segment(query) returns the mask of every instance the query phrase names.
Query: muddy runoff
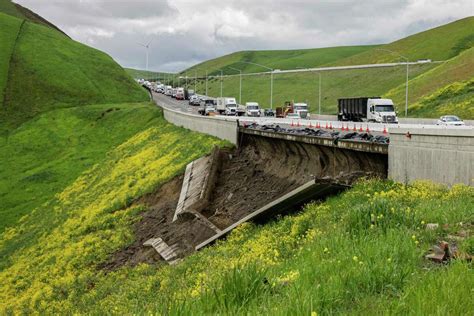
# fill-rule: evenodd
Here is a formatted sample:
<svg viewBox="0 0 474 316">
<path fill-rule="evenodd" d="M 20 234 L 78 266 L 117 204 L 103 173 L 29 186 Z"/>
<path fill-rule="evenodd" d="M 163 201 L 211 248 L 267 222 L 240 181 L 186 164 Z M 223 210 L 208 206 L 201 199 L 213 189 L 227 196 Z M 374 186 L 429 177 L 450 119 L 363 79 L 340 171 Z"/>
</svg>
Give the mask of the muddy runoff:
<svg viewBox="0 0 474 316">
<path fill-rule="evenodd" d="M 220 149 L 219 154 L 219 163 L 217 177 L 208 203 L 199 213 L 219 229 L 224 229 L 244 217 L 267 204 L 313 179 L 329 179 L 349 185 L 361 177 L 372 177 L 387 178 L 387 156 L 382 154 L 367 153 L 277 139 L 273 139 L 252 135 L 246 135 L 242 139 L 239 149 Z M 134 226 L 135 241 L 129 246 L 114 253 L 108 261 L 99 268 L 113 270 L 125 265 L 133 266 L 142 263 L 155 263 L 163 260 L 153 247 L 142 246 L 148 239 L 159 237 L 168 245 L 178 245 L 179 256 L 183 257 L 193 252 L 195 246 L 216 234 L 202 219 L 189 214 L 182 215 L 173 223 L 173 217 L 179 200 L 183 178 L 182 174 L 159 187 L 153 192 L 144 196 L 134 203 L 138 205 L 144 205 L 146 210 L 141 214 L 141 219 Z M 302 206 L 296 206 L 292 211 L 297 211 Z"/>
</svg>

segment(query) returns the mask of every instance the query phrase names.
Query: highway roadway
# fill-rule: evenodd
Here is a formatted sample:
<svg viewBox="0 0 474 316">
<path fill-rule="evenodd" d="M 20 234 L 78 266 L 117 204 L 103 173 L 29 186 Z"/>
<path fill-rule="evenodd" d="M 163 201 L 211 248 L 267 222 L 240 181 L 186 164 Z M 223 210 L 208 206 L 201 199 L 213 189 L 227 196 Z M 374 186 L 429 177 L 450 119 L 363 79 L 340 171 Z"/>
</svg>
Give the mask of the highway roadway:
<svg viewBox="0 0 474 316">
<path fill-rule="evenodd" d="M 287 119 L 271 117 L 249 117 L 243 116 L 239 117 L 231 116 L 223 116 L 229 120 L 238 120 L 243 124 L 250 124 L 255 123 L 261 125 L 266 125 L 275 124 L 285 128 L 317 128 L 318 126 L 322 129 L 328 128 L 342 132 L 351 132 L 355 130 L 358 132 L 369 132 L 375 135 L 389 134 L 390 129 L 399 128 L 412 128 L 459 129 L 474 129 L 473 126 L 456 127 L 450 126 L 450 127 L 425 124 L 395 124 L 365 123 L 341 122 L 335 120 L 319 119 L 317 114 L 311 114 L 312 120 L 304 119 Z M 178 100 L 160 93 L 153 93 L 153 99 L 158 105 L 163 106 L 176 111 L 199 116 L 198 111 L 199 106 L 190 106 L 188 100 Z M 324 119 L 329 116 L 323 116 Z"/>
</svg>

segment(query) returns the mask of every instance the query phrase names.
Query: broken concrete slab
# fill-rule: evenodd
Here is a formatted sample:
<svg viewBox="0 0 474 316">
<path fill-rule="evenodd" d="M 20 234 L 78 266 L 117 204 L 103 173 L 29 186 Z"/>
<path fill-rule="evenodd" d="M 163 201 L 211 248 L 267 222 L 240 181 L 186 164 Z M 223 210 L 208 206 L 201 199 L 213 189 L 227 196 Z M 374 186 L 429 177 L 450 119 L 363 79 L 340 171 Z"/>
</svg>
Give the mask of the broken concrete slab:
<svg viewBox="0 0 474 316">
<path fill-rule="evenodd" d="M 159 254 L 162 258 L 170 264 L 174 264 L 177 263 L 178 257 L 178 247 L 176 244 L 171 246 L 169 246 L 161 239 L 163 238 L 152 238 L 148 240 L 142 245 L 146 246 L 150 246 L 154 248 Z"/>
<path fill-rule="evenodd" d="M 302 205 L 307 202 L 312 200 L 316 200 L 341 191 L 349 187 L 348 185 L 339 183 L 329 179 L 322 179 L 316 180 L 314 179 L 269 203 L 241 219 L 215 235 L 196 246 L 194 250 L 199 250 L 213 243 L 217 240 L 224 237 L 239 225 L 250 220 L 257 221 L 272 217 L 298 205 Z"/>
<path fill-rule="evenodd" d="M 196 216 L 199 213 L 208 205 L 210 197 L 215 185 L 219 168 L 220 156 L 220 152 L 218 147 L 215 146 L 210 156 L 202 157 L 194 161 L 187 165 L 179 199 L 173 219 L 175 222 L 183 213 L 190 213 Z"/>
</svg>

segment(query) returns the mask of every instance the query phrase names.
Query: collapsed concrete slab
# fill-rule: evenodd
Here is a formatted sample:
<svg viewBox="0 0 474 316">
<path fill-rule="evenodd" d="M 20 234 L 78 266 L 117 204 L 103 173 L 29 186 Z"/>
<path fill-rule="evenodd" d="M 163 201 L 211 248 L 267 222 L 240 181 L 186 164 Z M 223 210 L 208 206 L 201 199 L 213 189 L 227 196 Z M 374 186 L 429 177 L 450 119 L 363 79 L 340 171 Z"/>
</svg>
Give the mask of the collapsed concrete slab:
<svg viewBox="0 0 474 316">
<path fill-rule="evenodd" d="M 176 264 L 178 261 L 178 245 L 174 244 L 176 245 L 169 246 L 161 239 L 163 238 L 152 238 L 148 240 L 142 245 L 146 246 L 150 246 L 153 247 L 164 260 L 170 264 Z"/>
<path fill-rule="evenodd" d="M 267 204 L 246 216 L 210 238 L 204 241 L 195 247 L 196 251 L 201 249 L 213 243 L 217 240 L 224 237 L 239 225 L 248 221 L 258 221 L 273 217 L 277 214 L 293 209 L 297 206 L 301 206 L 308 201 L 317 200 L 327 197 L 329 195 L 335 194 L 349 187 L 347 184 L 335 181 L 332 179 L 314 179 Z"/>
<path fill-rule="evenodd" d="M 173 223 L 181 216 L 186 213 L 190 213 L 197 217 L 201 217 L 199 212 L 208 205 L 210 197 L 215 185 L 219 166 L 219 148 L 215 147 L 210 156 L 205 156 L 194 161 L 187 165 L 185 173 L 180 196 L 173 219 Z"/>
</svg>

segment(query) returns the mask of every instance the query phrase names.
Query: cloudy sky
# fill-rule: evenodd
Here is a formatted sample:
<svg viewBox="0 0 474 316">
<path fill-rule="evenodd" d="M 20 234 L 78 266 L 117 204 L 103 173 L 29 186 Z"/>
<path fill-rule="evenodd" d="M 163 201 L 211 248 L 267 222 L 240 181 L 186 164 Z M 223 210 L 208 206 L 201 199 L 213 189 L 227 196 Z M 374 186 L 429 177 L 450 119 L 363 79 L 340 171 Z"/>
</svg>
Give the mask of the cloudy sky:
<svg viewBox="0 0 474 316">
<path fill-rule="evenodd" d="M 386 43 L 411 34 L 465 17 L 474 15 L 474 0 L 261 0 L 62 0 L 14 0 L 54 23 L 74 39 L 107 52 L 123 66 L 145 69 L 145 50 L 137 44 L 151 42 L 149 68 L 153 70 L 170 71 L 179 71 L 198 62 L 240 50 L 308 48 L 361 44 Z"/>
</svg>

